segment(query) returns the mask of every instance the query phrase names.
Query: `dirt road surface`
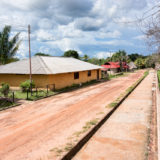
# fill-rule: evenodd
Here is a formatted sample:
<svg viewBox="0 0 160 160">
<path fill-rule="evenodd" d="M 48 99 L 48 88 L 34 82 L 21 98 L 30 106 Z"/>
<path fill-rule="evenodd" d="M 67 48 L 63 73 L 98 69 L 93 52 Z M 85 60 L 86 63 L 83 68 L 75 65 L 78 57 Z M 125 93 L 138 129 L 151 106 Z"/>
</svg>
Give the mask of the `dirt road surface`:
<svg viewBox="0 0 160 160">
<path fill-rule="evenodd" d="M 150 126 L 150 120 L 152 104 L 152 85 L 154 72 L 150 72 L 150 74 L 144 80 L 119 107 L 109 119 L 98 131 L 82 149 L 72 160 L 142 160 L 146 159 L 147 154 L 148 134 L 148 129 Z"/>
<path fill-rule="evenodd" d="M 86 122 L 91 120 L 99 116 L 98 113 L 107 113 L 110 109 L 104 107 L 113 101 L 123 92 L 130 86 L 134 83 L 143 75 L 144 71 L 139 71 L 128 75 L 128 77 L 120 77 L 107 82 L 102 83 L 94 85 L 84 88 L 70 92 L 61 94 L 48 98 L 41 100 L 28 104 L 23 105 L 1 112 L 0 113 L 0 160 L 56 160 L 61 158 L 52 153 L 50 150 L 55 147 L 64 145 L 72 134 L 82 128 Z"/>
</svg>

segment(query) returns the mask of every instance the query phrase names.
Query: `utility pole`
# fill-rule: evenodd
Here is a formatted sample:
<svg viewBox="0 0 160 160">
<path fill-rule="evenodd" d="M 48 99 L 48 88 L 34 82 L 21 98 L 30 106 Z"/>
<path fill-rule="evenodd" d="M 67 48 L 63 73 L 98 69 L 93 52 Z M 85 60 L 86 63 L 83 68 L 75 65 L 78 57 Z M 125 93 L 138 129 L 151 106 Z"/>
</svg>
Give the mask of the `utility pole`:
<svg viewBox="0 0 160 160">
<path fill-rule="evenodd" d="M 31 55 L 30 42 L 30 36 L 31 30 L 30 29 L 30 25 L 28 25 L 28 36 L 29 50 L 29 63 L 30 77 L 30 82 L 31 96 L 32 94 L 32 72 L 31 59 Z"/>
</svg>

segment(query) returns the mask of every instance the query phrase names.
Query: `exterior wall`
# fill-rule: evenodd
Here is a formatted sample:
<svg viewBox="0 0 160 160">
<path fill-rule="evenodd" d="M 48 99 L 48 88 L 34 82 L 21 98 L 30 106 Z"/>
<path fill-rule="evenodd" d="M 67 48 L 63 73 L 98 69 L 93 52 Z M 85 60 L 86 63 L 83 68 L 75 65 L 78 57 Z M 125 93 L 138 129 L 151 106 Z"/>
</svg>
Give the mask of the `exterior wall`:
<svg viewBox="0 0 160 160">
<path fill-rule="evenodd" d="M 106 71 L 110 74 L 114 74 L 118 72 L 118 69 L 117 68 L 113 68 L 111 69 L 109 70 L 111 71 Z"/>
<path fill-rule="evenodd" d="M 13 74 L 0 74 L 0 84 L 3 82 L 5 82 L 9 84 L 11 85 L 9 86 L 16 87 L 20 87 L 18 86 L 22 83 L 20 82 L 23 82 L 29 79 L 29 75 L 25 75 Z M 48 75 L 32 75 L 32 78 L 35 83 L 37 87 L 46 87 L 46 86 L 48 83 Z"/>
<path fill-rule="evenodd" d="M 97 79 L 97 70 L 93 70 L 91 71 L 91 75 L 92 76 L 88 77 L 88 71 L 85 71 L 79 72 L 79 79 L 74 79 L 74 73 L 70 73 L 62 74 L 51 75 L 49 76 L 49 80 L 50 84 L 53 84 L 54 82 L 56 89 L 58 89 L 63 88 L 67 86 L 71 86 L 73 84 L 78 84 L 93 80 Z M 99 70 L 99 77 L 101 80 L 101 70 Z"/>
<path fill-rule="evenodd" d="M 35 83 L 37 87 L 44 88 L 46 88 L 46 85 L 51 84 L 55 84 L 56 89 L 63 88 L 67 86 L 71 86 L 72 84 L 76 84 L 83 83 L 88 81 L 97 79 L 97 70 L 93 70 L 91 71 L 91 75 L 92 76 L 88 77 L 88 71 L 85 71 L 79 72 L 79 79 L 74 79 L 74 73 L 57 74 L 53 75 L 32 75 L 32 78 Z M 0 74 L 0 85 L 3 82 L 9 83 L 11 87 L 19 87 L 20 83 L 25 81 L 29 79 L 29 75 L 25 75 L 11 74 Z M 101 70 L 99 70 L 99 79 L 101 79 Z"/>
</svg>

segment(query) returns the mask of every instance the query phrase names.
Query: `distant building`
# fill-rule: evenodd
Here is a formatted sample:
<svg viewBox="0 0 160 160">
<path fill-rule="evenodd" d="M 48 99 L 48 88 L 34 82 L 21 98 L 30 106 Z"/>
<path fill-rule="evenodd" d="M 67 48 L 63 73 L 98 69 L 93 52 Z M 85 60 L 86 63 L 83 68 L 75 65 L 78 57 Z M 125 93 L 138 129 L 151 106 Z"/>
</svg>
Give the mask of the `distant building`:
<svg viewBox="0 0 160 160">
<path fill-rule="evenodd" d="M 129 66 L 129 70 L 133 71 L 133 70 L 137 69 L 137 66 L 134 64 L 135 63 L 131 61 L 128 65 Z"/>
<path fill-rule="evenodd" d="M 102 67 L 95 65 L 76 59 L 68 57 L 54 57 L 34 56 L 36 57 L 32 57 L 32 77 L 37 87 L 41 87 L 43 88 L 50 84 L 55 84 L 55 89 L 63 88 L 67 86 L 71 86 L 73 84 L 78 84 L 93 80 L 100 79 L 101 79 L 101 69 Z M 23 82 L 29 79 L 29 59 L 25 59 L 27 60 L 23 60 L 0 66 L 0 84 L 3 82 L 9 83 L 10 85 L 14 87 L 18 87 L 22 81 Z"/>
<path fill-rule="evenodd" d="M 119 62 L 108 62 L 106 63 L 103 65 L 102 64 L 103 69 L 101 70 L 105 71 L 105 70 L 109 72 L 107 73 L 114 74 L 120 71 L 120 66 Z M 127 62 L 122 62 L 122 69 L 124 70 L 129 69 L 129 66 L 125 63 Z"/>
<path fill-rule="evenodd" d="M 160 70 L 160 63 L 155 63 L 155 68 L 156 70 Z"/>
</svg>

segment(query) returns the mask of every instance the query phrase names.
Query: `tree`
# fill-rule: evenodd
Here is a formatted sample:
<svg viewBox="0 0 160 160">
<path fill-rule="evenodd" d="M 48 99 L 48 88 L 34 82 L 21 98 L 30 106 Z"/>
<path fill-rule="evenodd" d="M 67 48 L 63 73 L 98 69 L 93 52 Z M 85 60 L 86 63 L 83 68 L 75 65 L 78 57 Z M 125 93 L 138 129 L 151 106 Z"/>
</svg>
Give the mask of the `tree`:
<svg viewBox="0 0 160 160">
<path fill-rule="evenodd" d="M 113 54 L 111 58 L 113 62 L 114 60 L 115 62 L 118 61 L 122 61 L 120 62 L 126 61 L 127 55 L 126 51 L 122 50 L 119 50 L 119 51 Z"/>
<path fill-rule="evenodd" d="M 0 31 L 0 64 L 6 64 L 10 59 L 14 57 L 19 47 L 21 41 L 19 41 L 19 34 L 21 33 L 17 33 L 13 38 L 10 38 L 11 28 L 11 26 L 5 26 L 2 31 L 1 33 Z"/>
<path fill-rule="evenodd" d="M 119 50 L 119 51 L 113 54 L 111 58 L 113 62 L 114 61 L 116 61 L 114 62 L 119 61 L 120 67 L 120 71 L 124 70 L 123 69 L 122 62 L 127 62 L 127 58 L 128 59 L 126 51 L 122 50 Z"/>
<path fill-rule="evenodd" d="M 35 56 L 52 56 L 49 54 L 47 54 L 39 52 L 34 55 Z"/>
<path fill-rule="evenodd" d="M 89 59 L 89 57 L 86 53 L 83 57 L 84 62 L 85 61 L 88 61 Z"/>
<path fill-rule="evenodd" d="M 69 50 L 63 53 L 65 54 L 62 56 L 67 57 L 72 57 L 78 59 L 79 59 L 79 55 L 77 51 L 73 50 Z"/>
<path fill-rule="evenodd" d="M 145 68 L 145 59 L 141 58 L 137 58 L 135 62 L 135 65 L 140 69 Z"/>
</svg>

